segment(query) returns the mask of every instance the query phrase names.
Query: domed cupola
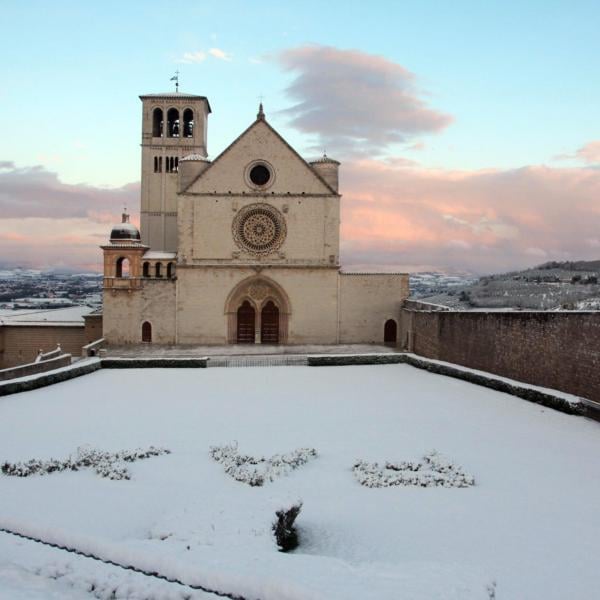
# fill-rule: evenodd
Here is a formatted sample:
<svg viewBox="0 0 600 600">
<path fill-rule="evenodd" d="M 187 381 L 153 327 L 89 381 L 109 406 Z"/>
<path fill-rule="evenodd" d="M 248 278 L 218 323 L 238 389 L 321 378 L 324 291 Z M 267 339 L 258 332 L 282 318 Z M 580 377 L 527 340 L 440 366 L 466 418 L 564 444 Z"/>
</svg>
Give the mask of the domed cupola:
<svg viewBox="0 0 600 600">
<path fill-rule="evenodd" d="M 122 222 L 113 226 L 110 236 L 110 243 L 141 243 L 141 236 L 137 227 L 129 223 L 129 215 L 125 211 L 122 215 Z"/>
</svg>

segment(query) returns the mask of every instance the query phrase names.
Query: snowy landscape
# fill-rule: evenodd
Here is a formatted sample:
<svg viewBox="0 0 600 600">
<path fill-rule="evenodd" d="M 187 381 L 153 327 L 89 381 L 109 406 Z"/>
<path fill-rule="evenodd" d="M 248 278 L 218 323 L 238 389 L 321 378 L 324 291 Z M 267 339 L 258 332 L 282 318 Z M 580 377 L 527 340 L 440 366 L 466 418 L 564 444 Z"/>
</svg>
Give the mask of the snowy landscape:
<svg viewBox="0 0 600 600">
<path fill-rule="evenodd" d="M 580 261 L 550 262 L 528 269 L 501 274 L 488 275 L 477 278 L 455 277 L 446 277 L 439 273 L 411 275 L 411 295 L 431 303 L 443 305 L 459 310 L 509 309 L 516 310 L 600 310 L 600 260 Z"/>
<path fill-rule="evenodd" d="M 104 370 L 60 384 L 0 400 L 0 527 L 198 586 L 252 600 L 472 599 L 555 599 L 600 597 L 596 559 L 600 529 L 600 479 L 592 458 L 600 453 L 599 423 L 545 408 L 508 395 L 403 365 L 325 368 L 293 367 L 267 368 Z M 216 595 L 143 575 L 0 532 L 0 598 L 13 600 L 70 599 L 209 599 Z M 273 531 L 277 510 L 302 505 L 296 522 L 299 546 L 291 552 L 280 552 Z"/>
</svg>

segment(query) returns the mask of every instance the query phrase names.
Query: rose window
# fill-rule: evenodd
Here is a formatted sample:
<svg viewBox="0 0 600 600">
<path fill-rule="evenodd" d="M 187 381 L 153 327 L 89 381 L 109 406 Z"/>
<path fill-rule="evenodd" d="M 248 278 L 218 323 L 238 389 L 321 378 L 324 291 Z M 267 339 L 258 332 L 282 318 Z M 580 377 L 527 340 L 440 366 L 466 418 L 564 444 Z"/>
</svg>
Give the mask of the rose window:
<svg viewBox="0 0 600 600">
<path fill-rule="evenodd" d="M 266 254 L 276 251 L 284 241 L 286 232 L 285 220 L 276 208 L 266 204 L 254 204 L 241 209 L 233 221 L 233 236 L 238 246 L 244 250 L 256 254 Z"/>
</svg>

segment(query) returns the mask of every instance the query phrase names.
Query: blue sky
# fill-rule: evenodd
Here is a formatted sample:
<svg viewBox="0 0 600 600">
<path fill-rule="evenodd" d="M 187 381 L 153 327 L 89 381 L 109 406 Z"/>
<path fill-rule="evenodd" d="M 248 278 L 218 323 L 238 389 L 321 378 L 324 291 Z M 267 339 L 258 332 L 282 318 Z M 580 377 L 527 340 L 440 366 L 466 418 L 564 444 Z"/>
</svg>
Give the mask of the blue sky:
<svg viewBox="0 0 600 600">
<path fill-rule="evenodd" d="M 98 205 L 83 215 L 72 204 L 79 193 L 117 213 L 116 206 L 127 199 L 135 211 L 140 160 L 141 94 L 172 90 L 171 75 L 179 68 L 182 91 L 208 96 L 213 109 L 208 128 L 209 157 L 214 157 L 255 119 L 259 95 L 263 95 L 268 120 L 305 156 L 316 155 L 325 145 L 329 154 L 341 159 L 346 228 L 342 233 L 347 254 L 353 262 L 415 263 L 427 237 L 430 244 L 421 264 L 487 271 L 551 259 L 594 257 L 600 242 L 592 230 L 600 227 L 594 203 L 600 179 L 600 78 L 598 70 L 600 2 L 397 2 L 320 1 L 285 2 L 121 1 L 87 2 L 30 0 L 3 3 L 0 74 L 2 142 L 0 164 L 0 207 L 6 215 L 0 225 L 0 251 L 15 257 L 27 237 L 16 219 L 52 219 L 52 207 L 39 208 L 46 189 L 52 189 L 65 229 L 75 224 L 67 219 L 83 218 L 88 232 L 101 224 Z M 373 224 L 368 233 L 357 226 L 358 214 Z M 563 238 L 552 228 L 567 221 L 569 234 Z M 369 194 L 378 200 L 368 215 L 363 208 Z M 317 124 L 332 122 L 328 131 L 320 135 Z M 395 234 L 380 223 L 395 222 Z M 495 251 L 493 259 L 473 259 Z M 59 261 L 58 250 L 47 255 Z M 533 246 L 526 242 L 540 233 Z"/>
<path fill-rule="evenodd" d="M 432 106 L 450 114 L 455 120 L 442 134 L 428 137 L 424 151 L 397 150 L 404 156 L 415 156 L 426 165 L 458 169 L 505 168 L 550 162 L 556 155 L 569 153 L 600 135 L 600 77 L 598 72 L 600 5 L 596 2 L 270 2 L 187 2 L 180 5 L 162 2 L 5 2 L 2 20 L 15 26 L 4 28 L 1 44 L 5 59 L 0 65 L 4 131 L 3 155 L 22 165 L 41 163 L 57 171 L 65 181 L 118 186 L 139 178 L 140 104 L 138 94 L 171 89 L 169 79 L 176 67 L 181 71 L 182 91 L 207 95 L 214 106 L 209 125 L 209 150 L 213 156 L 253 120 L 259 95 L 263 93 L 269 118 L 302 150 L 303 140 L 277 112 L 291 104 L 284 91 L 292 75 L 279 68 L 274 57 L 284 49 L 312 43 L 362 51 L 386 57 L 413 72 Z M 210 57 L 198 64 L 177 63 L 186 52 L 206 51 L 216 47 L 231 55 L 230 62 Z"/>
</svg>

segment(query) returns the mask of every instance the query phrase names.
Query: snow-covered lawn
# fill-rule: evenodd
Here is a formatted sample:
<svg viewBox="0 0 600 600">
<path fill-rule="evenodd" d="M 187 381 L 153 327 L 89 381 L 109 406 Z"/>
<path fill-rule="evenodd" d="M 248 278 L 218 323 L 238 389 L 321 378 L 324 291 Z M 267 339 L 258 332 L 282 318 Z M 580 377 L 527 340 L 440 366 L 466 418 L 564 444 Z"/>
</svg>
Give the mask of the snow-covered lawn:
<svg viewBox="0 0 600 600">
<path fill-rule="evenodd" d="M 269 368 L 104 370 L 54 386 L 0 399 L 0 463 L 68 458 L 82 445 L 112 453 L 156 446 L 172 452 L 126 464 L 131 480 L 110 480 L 88 468 L 19 478 L 0 474 L 0 527 L 11 527 L 191 583 L 265 600 L 478 599 L 584 599 L 600 597 L 597 559 L 600 548 L 600 425 L 594 422 L 540 407 L 510 396 L 403 365 L 328 368 L 286 367 Z M 66 598 L 207 599 L 215 596 L 166 583 L 0 533 L 0 599 Z M 410 486 L 421 477 L 403 476 L 403 484 L 377 488 L 361 485 L 352 468 L 359 462 L 385 473 L 425 472 L 424 458 L 435 450 L 454 466 L 441 462 L 433 469 L 474 477 L 474 487 Z M 301 546 L 291 554 L 278 552 L 271 529 L 277 509 L 299 500 L 304 503 L 297 523 Z M 275 474 L 254 487 L 236 479 L 210 455 L 210 448 L 232 444 L 244 458 L 243 466 Z M 282 457 L 302 448 L 316 450 L 316 455 L 280 469 Z"/>
</svg>

